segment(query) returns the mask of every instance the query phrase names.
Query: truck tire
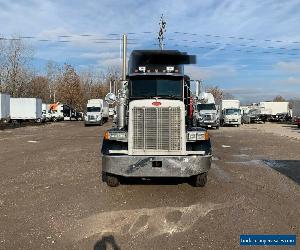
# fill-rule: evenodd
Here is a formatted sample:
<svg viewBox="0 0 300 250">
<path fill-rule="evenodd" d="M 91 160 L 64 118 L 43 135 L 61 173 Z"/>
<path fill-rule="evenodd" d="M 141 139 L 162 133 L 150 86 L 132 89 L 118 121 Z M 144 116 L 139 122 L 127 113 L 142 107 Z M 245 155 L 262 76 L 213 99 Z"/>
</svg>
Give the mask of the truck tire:
<svg viewBox="0 0 300 250">
<path fill-rule="evenodd" d="M 219 128 L 219 126 L 216 126 L 217 131 Z"/>
<path fill-rule="evenodd" d="M 100 123 L 99 125 L 102 126 L 103 124 L 103 118 L 102 120 L 101 118 Z"/>
<path fill-rule="evenodd" d="M 207 181 L 207 173 L 203 173 L 195 176 L 192 176 L 190 180 L 190 184 L 195 187 L 204 187 L 206 185 Z"/>
<path fill-rule="evenodd" d="M 115 187 L 119 186 L 120 183 L 118 178 L 115 176 L 108 175 L 105 177 L 107 185 L 110 187 Z"/>
<path fill-rule="evenodd" d="M 57 122 L 57 117 L 54 117 L 52 118 L 53 122 Z"/>
</svg>

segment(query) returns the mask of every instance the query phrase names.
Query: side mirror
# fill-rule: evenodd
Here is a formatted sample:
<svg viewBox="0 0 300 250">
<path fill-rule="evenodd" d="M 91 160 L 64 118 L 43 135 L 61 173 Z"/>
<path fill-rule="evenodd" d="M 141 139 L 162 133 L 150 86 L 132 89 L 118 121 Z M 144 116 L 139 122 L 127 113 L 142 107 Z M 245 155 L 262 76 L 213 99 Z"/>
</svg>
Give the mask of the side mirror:
<svg viewBox="0 0 300 250">
<path fill-rule="evenodd" d="M 109 104 L 113 104 L 116 100 L 116 95 L 113 93 L 108 93 L 105 97 L 105 101 Z"/>
</svg>

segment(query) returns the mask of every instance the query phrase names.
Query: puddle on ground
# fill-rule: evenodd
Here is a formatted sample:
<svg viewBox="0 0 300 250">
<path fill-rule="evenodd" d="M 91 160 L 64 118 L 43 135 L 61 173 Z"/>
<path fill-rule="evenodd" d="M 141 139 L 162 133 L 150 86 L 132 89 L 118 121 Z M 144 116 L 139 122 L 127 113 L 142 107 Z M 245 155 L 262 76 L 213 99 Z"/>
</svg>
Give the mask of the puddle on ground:
<svg viewBox="0 0 300 250">
<path fill-rule="evenodd" d="M 288 177 L 300 185 L 300 160 L 262 160 L 266 165 L 272 168 Z"/>
</svg>

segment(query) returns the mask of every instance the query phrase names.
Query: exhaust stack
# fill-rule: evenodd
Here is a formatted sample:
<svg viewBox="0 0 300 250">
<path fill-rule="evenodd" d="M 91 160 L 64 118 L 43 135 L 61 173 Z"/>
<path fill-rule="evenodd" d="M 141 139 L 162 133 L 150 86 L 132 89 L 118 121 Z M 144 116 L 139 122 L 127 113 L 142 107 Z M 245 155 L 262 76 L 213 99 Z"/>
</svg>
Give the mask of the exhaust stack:
<svg viewBox="0 0 300 250">
<path fill-rule="evenodd" d="M 119 92 L 119 101 L 117 107 L 117 127 L 120 129 L 124 128 L 126 124 L 126 92 L 125 85 L 126 79 L 127 59 L 127 35 L 125 34 L 123 34 L 122 39 L 122 79 L 120 89 L 118 92 Z"/>
</svg>

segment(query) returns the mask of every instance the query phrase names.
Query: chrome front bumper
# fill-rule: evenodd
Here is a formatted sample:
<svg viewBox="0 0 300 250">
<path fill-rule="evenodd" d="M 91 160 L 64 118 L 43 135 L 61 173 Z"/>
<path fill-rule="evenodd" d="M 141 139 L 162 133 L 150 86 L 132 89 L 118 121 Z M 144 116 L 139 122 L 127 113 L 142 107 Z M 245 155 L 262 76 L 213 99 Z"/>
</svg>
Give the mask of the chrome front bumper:
<svg viewBox="0 0 300 250">
<path fill-rule="evenodd" d="M 120 176 L 131 177 L 188 177 L 200 174 L 206 172 L 210 169 L 212 157 L 211 155 L 203 156 L 198 155 L 184 156 L 150 156 L 152 157 L 144 156 L 112 155 L 102 155 L 102 172 L 116 175 Z"/>
<path fill-rule="evenodd" d="M 100 121 L 94 120 L 90 121 L 92 120 L 86 121 L 87 120 L 84 121 L 86 125 L 90 125 L 95 124 L 100 125 L 101 121 L 99 120 Z"/>
</svg>

